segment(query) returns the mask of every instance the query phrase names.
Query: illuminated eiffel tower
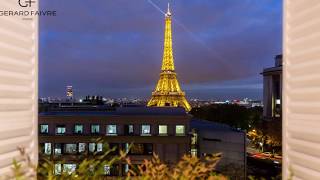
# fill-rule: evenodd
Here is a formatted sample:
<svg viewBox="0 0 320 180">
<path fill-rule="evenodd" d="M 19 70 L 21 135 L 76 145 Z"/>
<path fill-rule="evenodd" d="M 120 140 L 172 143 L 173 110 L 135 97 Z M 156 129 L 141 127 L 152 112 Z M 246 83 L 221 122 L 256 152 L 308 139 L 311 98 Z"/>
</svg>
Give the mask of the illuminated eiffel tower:
<svg viewBox="0 0 320 180">
<path fill-rule="evenodd" d="M 168 9 L 165 15 L 165 23 L 164 50 L 163 55 L 162 66 L 160 75 L 160 79 L 159 79 L 155 89 L 152 93 L 152 96 L 147 105 L 148 106 L 158 106 L 163 107 L 161 106 L 182 107 L 187 111 L 191 111 L 191 107 L 185 97 L 185 93 L 181 89 L 175 73 L 174 61 L 172 47 L 172 43 L 171 20 L 171 14 L 170 9 L 168 3 Z"/>
</svg>

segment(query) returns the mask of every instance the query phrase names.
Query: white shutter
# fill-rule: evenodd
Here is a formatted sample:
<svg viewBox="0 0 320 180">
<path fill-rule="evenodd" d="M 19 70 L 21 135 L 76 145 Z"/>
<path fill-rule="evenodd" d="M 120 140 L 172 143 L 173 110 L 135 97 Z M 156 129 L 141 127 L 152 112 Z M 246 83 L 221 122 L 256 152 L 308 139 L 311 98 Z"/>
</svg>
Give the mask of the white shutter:
<svg viewBox="0 0 320 180">
<path fill-rule="evenodd" d="M 284 112 L 283 117 L 283 150 L 284 154 L 283 179 L 304 179 L 311 180 L 320 179 L 320 0 L 285 0 L 284 9 L 284 82 L 284 90 L 283 97 L 284 101 L 283 108 Z"/>
<path fill-rule="evenodd" d="M 4 175 L 10 172 L 10 167 L 14 158 L 20 160 L 19 156 L 20 154 L 16 147 L 25 147 L 31 158 L 35 162 L 37 162 L 37 151 L 38 147 L 37 140 L 37 80 L 38 73 L 37 71 L 38 63 L 38 18 L 33 16 L 33 20 L 23 20 L 22 17 L 14 17 L 0 16 L 0 176 Z M 17 0 L 0 0 L 0 11 L 11 10 L 25 10 L 38 9 L 37 4 L 30 8 L 24 8 L 20 7 Z"/>
</svg>

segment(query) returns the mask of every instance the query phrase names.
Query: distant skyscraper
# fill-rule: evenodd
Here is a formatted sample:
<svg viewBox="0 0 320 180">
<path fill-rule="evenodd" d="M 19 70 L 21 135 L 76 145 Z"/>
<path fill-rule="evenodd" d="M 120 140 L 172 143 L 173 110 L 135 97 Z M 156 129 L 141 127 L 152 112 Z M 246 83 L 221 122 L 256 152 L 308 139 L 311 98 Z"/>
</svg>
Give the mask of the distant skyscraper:
<svg viewBox="0 0 320 180">
<path fill-rule="evenodd" d="M 72 86 L 67 86 L 66 89 L 66 93 L 67 99 L 73 99 L 73 91 Z"/>
<path fill-rule="evenodd" d="M 164 48 L 162 66 L 159 80 L 154 91 L 152 92 L 152 96 L 149 102 L 148 101 L 148 106 L 160 106 L 185 107 L 186 111 L 190 111 L 191 107 L 185 97 L 185 93 L 181 89 L 179 83 L 177 79 L 174 65 L 174 61 L 172 47 L 171 19 L 171 14 L 168 3 L 168 10 L 165 16 L 165 25 Z"/>
</svg>

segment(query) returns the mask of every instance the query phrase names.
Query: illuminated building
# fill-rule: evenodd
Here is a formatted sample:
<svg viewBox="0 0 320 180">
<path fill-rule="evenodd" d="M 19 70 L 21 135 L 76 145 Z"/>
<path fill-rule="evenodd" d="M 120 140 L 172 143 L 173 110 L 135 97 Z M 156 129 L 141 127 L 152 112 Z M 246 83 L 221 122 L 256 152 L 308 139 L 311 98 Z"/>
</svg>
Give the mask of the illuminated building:
<svg viewBox="0 0 320 180">
<path fill-rule="evenodd" d="M 282 110 L 281 106 L 282 88 L 282 55 L 277 55 L 275 58 L 275 66 L 270 68 L 265 68 L 261 74 L 263 75 L 263 102 L 264 106 L 263 115 L 265 120 L 280 119 L 281 119 Z"/>
<path fill-rule="evenodd" d="M 168 4 L 168 10 L 165 16 L 165 25 L 164 48 L 162 66 L 161 70 L 160 77 L 154 91 L 152 92 L 152 96 L 150 100 L 147 105 L 150 106 L 159 106 L 184 107 L 186 111 L 190 111 L 191 107 L 185 97 L 185 93 L 181 89 L 179 83 L 177 79 L 174 65 L 174 61 L 172 47 L 171 19 L 171 13 Z"/>
<path fill-rule="evenodd" d="M 73 99 L 73 91 L 72 86 L 67 86 L 66 89 L 66 93 L 67 99 Z"/>
</svg>

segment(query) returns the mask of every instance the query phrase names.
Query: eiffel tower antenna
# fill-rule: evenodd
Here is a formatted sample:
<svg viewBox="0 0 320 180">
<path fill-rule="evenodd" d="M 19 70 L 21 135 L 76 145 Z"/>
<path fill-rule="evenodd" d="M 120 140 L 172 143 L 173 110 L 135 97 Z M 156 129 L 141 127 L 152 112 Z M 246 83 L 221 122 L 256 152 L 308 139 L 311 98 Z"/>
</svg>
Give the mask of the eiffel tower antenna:
<svg viewBox="0 0 320 180">
<path fill-rule="evenodd" d="M 150 106 L 157 106 L 161 107 L 165 106 L 174 107 L 183 107 L 186 111 L 190 111 L 191 107 L 185 97 L 185 93 L 181 89 L 177 77 L 175 70 L 173 54 L 172 43 L 171 17 L 172 15 L 170 11 L 170 7 L 168 2 L 168 9 L 165 15 L 165 24 L 164 43 L 164 47 L 162 63 L 160 77 L 154 91 L 152 92 L 152 96 L 147 105 Z"/>
</svg>

